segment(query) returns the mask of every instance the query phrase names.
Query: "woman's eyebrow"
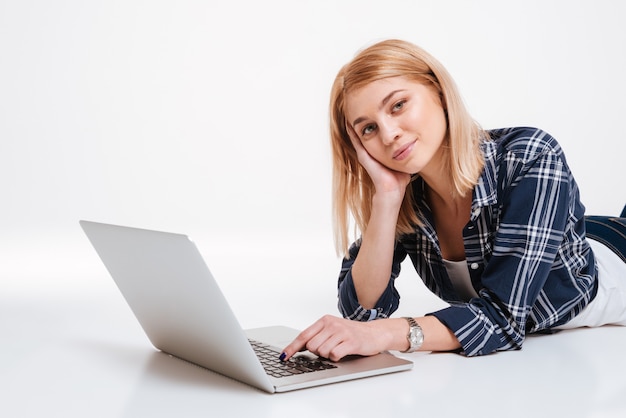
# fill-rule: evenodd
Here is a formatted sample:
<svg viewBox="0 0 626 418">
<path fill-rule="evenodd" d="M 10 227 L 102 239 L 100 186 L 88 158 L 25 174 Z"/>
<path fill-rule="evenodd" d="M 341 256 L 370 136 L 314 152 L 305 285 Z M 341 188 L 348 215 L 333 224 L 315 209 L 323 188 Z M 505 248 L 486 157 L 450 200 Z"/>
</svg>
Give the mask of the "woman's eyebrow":
<svg viewBox="0 0 626 418">
<path fill-rule="evenodd" d="M 406 90 L 402 89 L 399 89 L 391 92 L 383 98 L 379 107 L 379 109 L 382 109 L 396 93 L 402 92 Z M 357 118 L 353 121 L 352 125 L 353 129 L 357 124 L 362 122 L 368 118 L 362 116 Z"/>
</svg>

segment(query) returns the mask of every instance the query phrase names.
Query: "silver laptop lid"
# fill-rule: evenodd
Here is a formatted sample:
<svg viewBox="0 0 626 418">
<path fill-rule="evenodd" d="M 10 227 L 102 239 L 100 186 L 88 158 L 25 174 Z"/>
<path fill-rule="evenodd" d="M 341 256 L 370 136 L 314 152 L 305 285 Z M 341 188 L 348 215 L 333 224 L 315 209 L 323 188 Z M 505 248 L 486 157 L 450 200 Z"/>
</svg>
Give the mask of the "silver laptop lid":
<svg viewBox="0 0 626 418">
<path fill-rule="evenodd" d="M 160 350 L 272 393 L 274 388 L 251 347 L 245 334 L 233 313 L 194 243 L 185 235 L 118 226 L 80 220 L 81 226 L 111 275 L 153 345 Z"/>
</svg>

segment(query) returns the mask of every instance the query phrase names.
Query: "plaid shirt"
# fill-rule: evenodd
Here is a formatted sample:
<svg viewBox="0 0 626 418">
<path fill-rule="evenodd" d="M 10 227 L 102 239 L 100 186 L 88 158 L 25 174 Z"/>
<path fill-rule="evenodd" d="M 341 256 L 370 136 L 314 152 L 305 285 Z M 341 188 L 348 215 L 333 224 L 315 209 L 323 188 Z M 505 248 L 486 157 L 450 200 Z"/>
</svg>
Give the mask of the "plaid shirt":
<svg viewBox="0 0 626 418">
<path fill-rule="evenodd" d="M 597 289 L 595 260 L 585 237 L 584 208 L 579 199 L 578 187 L 569 169 L 559 143 L 545 132 L 532 128 L 510 128 L 489 131 L 492 140 L 483 142 L 485 168 L 474 190 L 470 220 L 463 231 L 466 259 L 472 283 L 479 297 L 463 302 L 452 285 L 444 266 L 432 215 L 424 196 L 424 182 L 418 179 L 413 184 L 422 225 L 412 234 L 402 237 L 396 244 L 390 280 L 375 309 L 366 310 L 358 302 L 351 275 L 351 266 L 359 250 L 360 240 L 351 246 L 348 259 L 344 259 L 339 279 L 339 309 L 346 318 L 363 321 L 389 317 L 398 307 L 400 297 L 393 284 L 400 272 L 400 264 L 408 255 L 426 286 L 439 297 L 451 305 L 432 314 L 455 333 L 466 356 L 482 355 L 501 350 L 521 349 L 526 334 L 549 329 L 567 322 L 579 313 L 595 296 Z"/>
</svg>

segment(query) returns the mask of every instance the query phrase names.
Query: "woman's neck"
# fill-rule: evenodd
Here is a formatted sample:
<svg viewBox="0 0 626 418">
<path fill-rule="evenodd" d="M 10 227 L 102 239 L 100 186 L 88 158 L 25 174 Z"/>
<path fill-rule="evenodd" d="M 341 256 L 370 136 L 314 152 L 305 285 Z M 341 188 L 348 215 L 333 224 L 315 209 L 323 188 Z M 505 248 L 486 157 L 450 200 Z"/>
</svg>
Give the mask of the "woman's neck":
<svg viewBox="0 0 626 418">
<path fill-rule="evenodd" d="M 433 208 L 445 209 L 446 212 L 451 215 L 464 215 L 468 209 L 468 200 L 471 206 L 471 199 L 466 196 L 462 196 L 457 193 L 451 185 L 440 182 L 430 183 L 425 180 L 426 186 L 426 199 L 430 206 Z"/>
</svg>

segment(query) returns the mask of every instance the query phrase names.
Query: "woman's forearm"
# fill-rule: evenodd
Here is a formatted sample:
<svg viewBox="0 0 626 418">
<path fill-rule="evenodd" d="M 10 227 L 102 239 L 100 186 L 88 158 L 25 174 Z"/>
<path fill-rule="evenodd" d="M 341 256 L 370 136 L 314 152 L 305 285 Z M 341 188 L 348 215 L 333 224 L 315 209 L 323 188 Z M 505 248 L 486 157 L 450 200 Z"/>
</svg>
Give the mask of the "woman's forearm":
<svg viewBox="0 0 626 418">
<path fill-rule="evenodd" d="M 398 197 L 381 196 L 375 195 L 374 197 L 371 216 L 367 228 L 362 234 L 362 240 L 358 255 L 352 267 L 352 277 L 359 302 L 364 308 L 369 309 L 373 308 L 387 286 L 390 278 L 396 237 L 395 233 L 397 220 L 401 201 Z"/>
<path fill-rule="evenodd" d="M 458 340 L 452 331 L 440 322 L 434 315 L 414 318 L 421 328 L 424 336 L 424 341 L 419 351 L 452 351 L 460 348 L 461 346 Z M 373 327 L 378 328 L 373 334 L 372 338 L 379 338 L 384 339 L 381 343 L 381 350 L 393 350 L 404 351 L 409 348 L 409 343 L 407 337 L 409 326 L 407 321 L 403 318 L 389 318 L 391 319 L 378 320 L 367 323 Z"/>
</svg>

